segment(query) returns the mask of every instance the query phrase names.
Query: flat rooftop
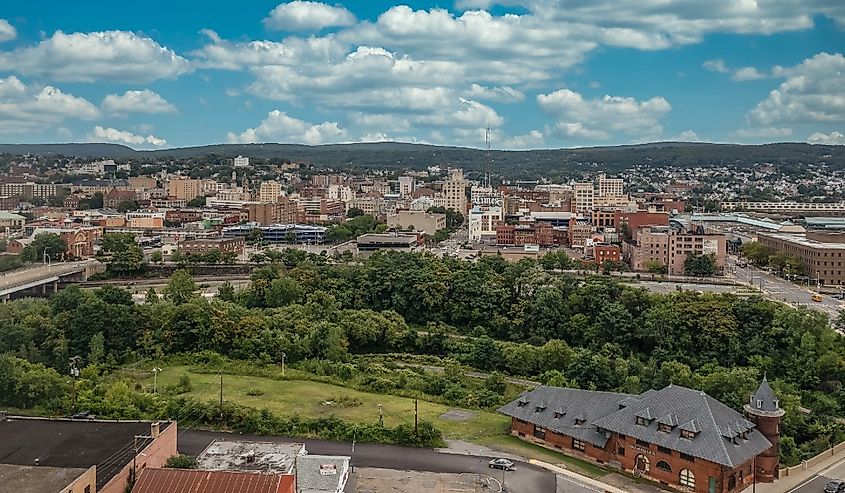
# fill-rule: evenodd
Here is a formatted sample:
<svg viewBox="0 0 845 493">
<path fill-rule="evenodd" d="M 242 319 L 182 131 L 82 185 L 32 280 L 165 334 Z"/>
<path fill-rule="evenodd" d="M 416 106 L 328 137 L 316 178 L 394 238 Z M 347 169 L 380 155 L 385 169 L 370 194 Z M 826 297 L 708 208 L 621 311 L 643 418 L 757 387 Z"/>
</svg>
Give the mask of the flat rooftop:
<svg viewBox="0 0 845 493">
<path fill-rule="evenodd" d="M 197 457 L 198 469 L 217 471 L 248 471 L 267 472 L 279 474 L 290 474 L 294 469 L 296 457 L 306 455 L 305 444 L 295 443 L 251 442 L 243 441 L 225 441 L 215 440 Z"/>
<path fill-rule="evenodd" d="M 845 250 L 845 242 L 823 242 L 807 238 L 805 235 L 799 234 L 785 234 L 761 233 L 761 236 L 764 236 L 780 240 L 811 248 L 820 249 L 828 249 Z"/>
<path fill-rule="evenodd" d="M 0 491 L 20 493 L 33 493 L 56 492 L 61 491 L 88 470 L 84 468 L 62 468 L 38 466 L 28 466 L 5 464 L 0 464 Z"/>
<path fill-rule="evenodd" d="M 86 469 L 93 465 L 97 465 L 98 488 L 102 486 L 131 461 L 133 455 L 134 435 L 150 435 L 152 423 L 133 421 L 110 421 L 57 419 L 10 416 L 0 422 L 0 463 L 29 466 L 34 465 L 37 457 L 39 466 Z M 139 440 L 138 445 L 142 448 L 149 444 L 150 440 Z M 165 430 L 171 423 L 161 422 L 161 431 Z"/>
</svg>

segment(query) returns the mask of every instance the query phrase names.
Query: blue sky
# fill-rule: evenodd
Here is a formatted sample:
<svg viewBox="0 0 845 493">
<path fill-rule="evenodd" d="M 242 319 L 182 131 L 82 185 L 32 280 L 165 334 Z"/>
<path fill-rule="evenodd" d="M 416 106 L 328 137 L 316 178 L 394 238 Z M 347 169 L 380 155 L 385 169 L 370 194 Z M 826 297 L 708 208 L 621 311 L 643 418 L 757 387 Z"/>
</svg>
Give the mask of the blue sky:
<svg viewBox="0 0 845 493">
<path fill-rule="evenodd" d="M 232 142 L 290 142 L 310 144 L 391 140 L 482 147 L 486 126 L 491 128 L 494 147 L 507 149 L 588 146 L 671 140 L 755 143 L 788 141 L 845 144 L 845 2 L 822 0 L 454 0 L 397 3 L 383 0 L 320 2 L 126 2 L 6 1 L 0 13 L 0 142 L 118 142 L 140 149 Z"/>
</svg>

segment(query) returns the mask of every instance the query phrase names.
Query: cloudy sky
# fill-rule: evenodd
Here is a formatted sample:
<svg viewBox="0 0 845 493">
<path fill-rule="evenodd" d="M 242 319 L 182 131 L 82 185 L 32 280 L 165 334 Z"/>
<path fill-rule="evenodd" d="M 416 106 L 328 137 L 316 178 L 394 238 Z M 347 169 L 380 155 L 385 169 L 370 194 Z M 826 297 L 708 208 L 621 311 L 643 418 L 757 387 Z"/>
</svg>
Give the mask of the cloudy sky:
<svg viewBox="0 0 845 493">
<path fill-rule="evenodd" d="M 349 0 L 338 3 L 292 2 L 140 1 L 87 0 L 83 2 L 5 0 L 0 11 L 0 142 L 116 142 L 140 149 L 232 142 L 286 142 L 311 144 L 389 140 L 483 147 L 486 127 L 491 129 L 493 147 L 507 149 L 601 145 L 670 140 L 755 143 L 789 141 L 845 144 L 845 0 L 450 0 L 397 3 L 384 0 Z"/>
</svg>

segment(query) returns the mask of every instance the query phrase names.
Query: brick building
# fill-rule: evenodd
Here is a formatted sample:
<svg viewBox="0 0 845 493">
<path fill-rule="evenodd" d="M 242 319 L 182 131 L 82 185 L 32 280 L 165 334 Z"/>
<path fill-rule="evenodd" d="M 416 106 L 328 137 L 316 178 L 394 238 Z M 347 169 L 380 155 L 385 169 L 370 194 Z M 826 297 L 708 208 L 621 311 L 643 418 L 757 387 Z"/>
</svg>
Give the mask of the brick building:
<svg viewBox="0 0 845 493">
<path fill-rule="evenodd" d="M 297 222 L 298 216 L 298 207 L 296 203 L 285 197 L 280 197 L 276 203 L 268 204 L 251 204 L 247 205 L 248 221 L 264 225 L 275 224 L 292 224 Z"/>
<path fill-rule="evenodd" d="M 103 203 L 104 207 L 109 208 L 116 209 L 121 202 L 128 201 L 135 201 L 137 198 L 135 191 L 119 189 L 116 188 L 111 190 L 105 195 Z"/>
<path fill-rule="evenodd" d="M 845 250 L 845 234 L 833 232 L 809 231 L 805 234 L 786 234 L 762 233 L 758 234 L 758 241 L 775 252 L 790 255 L 800 259 L 803 273 L 820 284 L 828 286 L 840 286 L 845 284 L 845 270 L 843 266 Z"/>
<path fill-rule="evenodd" d="M 783 413 L 766 380 L 751 397 L 744 416 L 700 391 L 672 385 L 660 390 L 650 390 L 639 395 L 539 386 L 498 410 L 512 419 L 511 432 L 520 438 L 579 457 L 634 473 L 681 491 L 734 493 L 743 490 L 754 482 L 773 482 L 777 475 L 778 424 Z"/>
<path fill-rule="evenodd" d="M 536 245 L 543 247 L 554 247 L 566 245 L 568 243 L 566 230 L 560 227 L 556 227 L 548 223 L 544 222 L 523 221 L 518 224 L 508 224 L 501 222 L 496 226 L 496 241 L 497 245 L 511 245 L 515 246 Z"/>
<path fill-rule="evenodd" d="M 685 232 L 678 231 L 667 226 L 645 226 L 633 231 L 633 236 L 632 240 L 623 244 L 624 257 L 633 271 L 645 271 L 649 263 L 657 263 L 665 267 L 668 274 L 679 275 L 684 273 L 684 263 L 688 255 L 713 255 L 718 270 L 723 269 L 726 261 L 727 243 L 727 237 L 723 234 L 704 233 L 701 229 Z"/>
<path fill-rule="evenodd" d="M 617 263 L 621 262 L 621 248 L 617 245 L 597 244 L 593 246 L 594 260 L 597 264 L 602 264 L 605 262 L 610 262 Z"/>
</svg>

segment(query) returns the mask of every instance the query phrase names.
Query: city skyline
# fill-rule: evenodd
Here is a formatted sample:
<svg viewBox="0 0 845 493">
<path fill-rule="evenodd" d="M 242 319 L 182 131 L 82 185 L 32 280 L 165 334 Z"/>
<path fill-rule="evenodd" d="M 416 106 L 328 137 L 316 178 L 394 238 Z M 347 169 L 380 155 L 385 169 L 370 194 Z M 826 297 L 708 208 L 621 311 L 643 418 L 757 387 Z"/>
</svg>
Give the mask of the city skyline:
<svg viewBox="0 0 845 493">
<path fill-rule="evenodd" d="M 547 0 L 461 0 L 446 3 L 424 2 L 259 2 L 234 6 L 180 2 L 178 6 L 156 2 L 118 12 L 105 2 L 89 2 L 83 7 L 56 2 L 33 4 L 13 1 L 0 16 L 0 143 L 116 142 L 140 149 L 241 142 L 272 142 L 312 144 L 390 140 L 483 148 L 487 127 L 491 129 L 493 148 L 508 149 L 610 145 L 666 140 L 754 143 L 792 141 L 845 145 L 845 58 L 837 48 L 845 45 L 845 7 L 826 2 L 716 2 L 702 9 L 694 2 L 571 2 Z"/>
</svg>

